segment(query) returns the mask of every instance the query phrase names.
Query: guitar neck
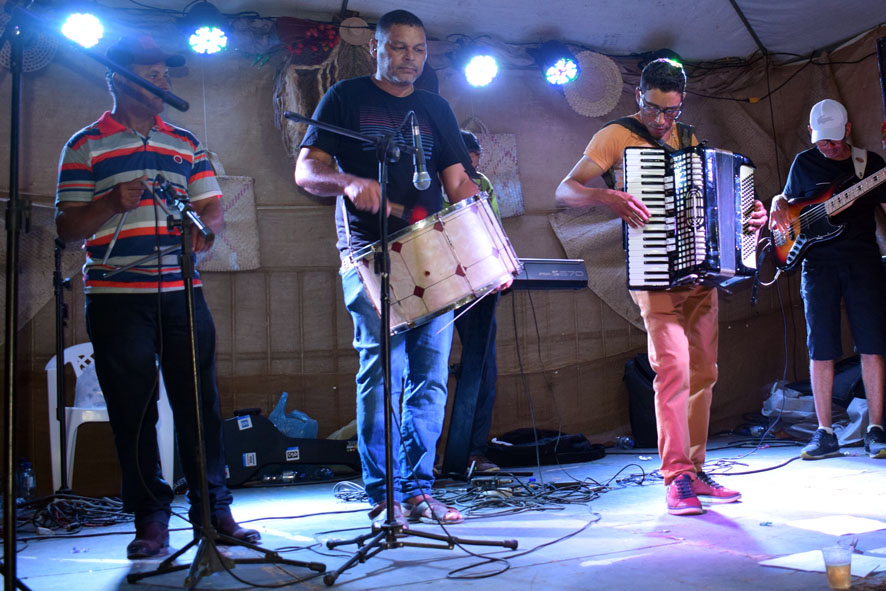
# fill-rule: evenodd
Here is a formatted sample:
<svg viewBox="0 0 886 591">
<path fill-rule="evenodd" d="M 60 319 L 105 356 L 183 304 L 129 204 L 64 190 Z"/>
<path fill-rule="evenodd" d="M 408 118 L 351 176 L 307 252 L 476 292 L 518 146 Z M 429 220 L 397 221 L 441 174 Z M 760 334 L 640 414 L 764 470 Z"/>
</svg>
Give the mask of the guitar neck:
<svg viewBox="0 0 886 591">
<path fill-rule="evenodd" d="M 829 199 L 824 203 L 825 209 L 829 216 L 837 214 L 850 206 L 856 200 L 884 182 L 886 182 L 886 168 L 883 168 Z"/>
</svg>

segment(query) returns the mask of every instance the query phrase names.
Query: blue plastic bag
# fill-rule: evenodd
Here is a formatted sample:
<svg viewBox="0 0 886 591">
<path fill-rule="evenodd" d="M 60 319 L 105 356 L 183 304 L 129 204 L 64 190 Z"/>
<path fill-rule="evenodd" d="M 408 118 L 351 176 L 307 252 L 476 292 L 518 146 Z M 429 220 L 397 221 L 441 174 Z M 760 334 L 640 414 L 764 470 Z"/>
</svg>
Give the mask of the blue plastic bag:
<svg viewBox="0 0 886 591">
<path fill-rule="evenodd" d="M 285 411 L 286 404 L 288 397 L 288 392 L 283 392 L 279 401 L 274 409 L 269 415 L 269 419 L 277 428 L 281 432 L 285 435 L 292 438 L 316 438 L 318 433 L 318 423 L 303 412 L 298 410 L 293 410 L 287 413 Z"/>
</svg>

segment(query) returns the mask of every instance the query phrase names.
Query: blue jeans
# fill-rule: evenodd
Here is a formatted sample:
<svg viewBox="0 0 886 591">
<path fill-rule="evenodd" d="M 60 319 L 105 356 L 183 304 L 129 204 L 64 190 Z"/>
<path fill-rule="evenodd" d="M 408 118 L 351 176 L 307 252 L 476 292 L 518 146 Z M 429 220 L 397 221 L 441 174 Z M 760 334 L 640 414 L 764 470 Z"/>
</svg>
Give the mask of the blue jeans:
<svg viewBox="0 0 886 591">
<path fill-rule="evenodd" d="M 174 419 L 182 470 L 188 483 L 188 497 L 195 515 L 200 513 L 200 487 L 192 372 L 185 292 L 178 291 L 162 294 L 114 294 L 86 295 L 87 330 L 93 344 L 97 376 L 105 398 L 122 474 L 122 497 L 125 511 L 135 512 L 136 521 L 166 521 L 174 493 L 161 476 L 155 426 L 158 417 L 156 403 L 157 397 L 156 364 L 159 359 Z M 206 462 L 211 512 L 218 515 L 228 513 L 233 498 L 226 485 L 225 462 L 215 369 L 215 328 L 201 289 L 194 289 L 195 319 Z"/>
<path fill-rule="evenodd" d="M 390 338 L 391 387 L 394 427 L 392 435 L 393 455 L 393 483 L 395 500 L 403 500 L 424 491 L 429 493 L 434 481 L 433 470 L 437 442 L 441 433 L 447 396 L 448 362 L 453 332 L 452 313 L 447 312 L 422 325 Z M 360 365 L 356 378 L 358 449 L 360 453 L 365 490 L 373 503 L 381 502 L 385 496 L 384 378 L 379 317 L 365 292 L 357 270 L 352 268 L 341 272 L 345 304 L 354 322 L 354 347 L 358 354 Z"/>
<path fill-rule="evenodd" d="M 496 393 L 497 367 L 495 342 L 496 338 L 496 307 L 501 294 L 495 293 L 485 297 L 454 323 L 462 344 L 461 367 L 456 390 L 456 399 L 463 396 L 475 399 L 476 403 L 470 437 L 470 455 L 485 455 L 487 451 L 487 441 L 492 419 L 492 412 Z"/>
</svg>

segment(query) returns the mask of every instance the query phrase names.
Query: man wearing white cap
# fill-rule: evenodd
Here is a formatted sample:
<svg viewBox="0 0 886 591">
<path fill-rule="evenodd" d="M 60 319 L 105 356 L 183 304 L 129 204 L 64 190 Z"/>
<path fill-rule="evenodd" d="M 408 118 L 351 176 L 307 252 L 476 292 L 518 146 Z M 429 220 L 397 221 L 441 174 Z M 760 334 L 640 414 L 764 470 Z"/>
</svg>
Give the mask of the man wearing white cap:
<svg viewBox="0 0 886 591">
<path fill-rule="evenodd" d="M 853 204 L 830 219 L 831 224 L 845 226 L 837 236 L 809 246 L 802 264 L 801 294 L 804 302 L 812 388 L 819 427 L 801 453 L 802 458 L 809 460 L 839 455 L 839 445 L 832 427 L 832 400 L 834 377 L 834 361 L 842 357 L 841 336 L 841 299 L 845 304 L 856 350 L 860 354 L 870 422 L 864 437 L 865 450 L 873 458 L 886 458 L 886 435 L 883 428 L 884 353 L 886 349 L 886 320 L 882 299 L 886 283 L 875 235 L 875 211 L 878 205 L 886 210 L 886 186 L 880 185 L 857 199 Z M 810 113 L 809 129 L 814 147 L 798 154 L 793 161 L 783 193 L 772 199 L 770 228 L 786 233 L 790 224 L 788 200 L 816 202 L 833 184 L 844 183 L 848 186 L 883 170 L 885 161 L 876 153 L 852 147 L 847 141 L 851 128 L 845 107 L 835 100 L 825 99 L 814 105 Z"/>
</svg>

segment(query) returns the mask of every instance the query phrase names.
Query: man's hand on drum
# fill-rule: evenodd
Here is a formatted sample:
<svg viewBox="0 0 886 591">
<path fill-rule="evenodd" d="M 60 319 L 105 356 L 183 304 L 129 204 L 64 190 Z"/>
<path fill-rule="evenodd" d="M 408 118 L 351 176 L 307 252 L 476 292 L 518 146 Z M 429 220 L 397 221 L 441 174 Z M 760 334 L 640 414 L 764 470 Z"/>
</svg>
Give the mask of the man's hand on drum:
<svg viewBox="0 0 886 591">
<path fill-rule="evenodd" d="M 358 210 L 377 213 L 379 208 L 381 197 L 380 184 L 375 180 L 355 176 L 345 187 L 344 193 L 350 200 Z M 390 216 L 391 210 L 391 204 L 388 200 L 386 214 Z"/>
<path fill-rule="evenodd" d="M 639 199 L 628 193 L 615 190 L 607 190 L 602 201 L 614 213 L 628 224 L 631 228 L 641 228 L 649 220 L 650 214 L 646 206 Z"/>
<path fill-rule="evenodd" d="M 512 286 L 513 281 L 513 277 L 509 277 L 506 283 L 503 284 L 497 288 L 496 288 L 491 292 L 493 293 L 497 293 L 502 292 L 506 290 Z"/>
</svg>

